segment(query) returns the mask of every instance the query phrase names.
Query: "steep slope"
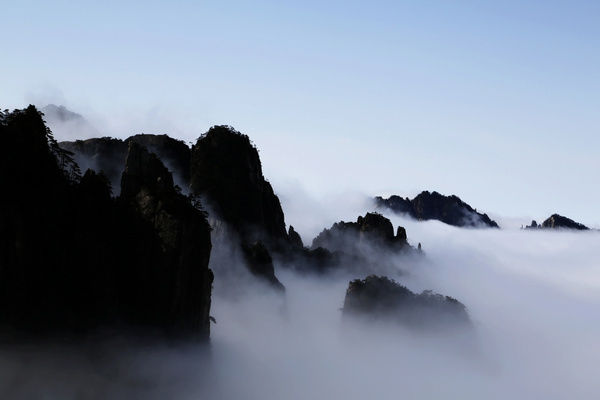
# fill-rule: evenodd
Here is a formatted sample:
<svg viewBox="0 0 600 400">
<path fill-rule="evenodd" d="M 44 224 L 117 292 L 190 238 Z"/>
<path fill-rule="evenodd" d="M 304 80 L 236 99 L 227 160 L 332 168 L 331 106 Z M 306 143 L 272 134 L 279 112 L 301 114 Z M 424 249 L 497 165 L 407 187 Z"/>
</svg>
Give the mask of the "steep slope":
<svg viewBox="0 0 600 400">
<path fill-rule="evenodd" d="M 282 286 L 274 275 L 272 261 L 270 267 L 265 266 L 265 258 L 255 259 L 260 252 L 243 251 L 244 246 L 250 248 L 264 247 L 267 252 L 276 245 L 287 244 L 288 240 L 281 206 L 270 185 L 263 177 L 257 150 L 251 144 L 248 137 L 226 127 L 215 127 L 199 139 L 193 151 L 183 142 L 164 135 L 136 135 L 123 140 L 108 138 L 102 138 L 60 143 L 61 148 L 73 152 L 78 163 L 108 176 L 113 187 L 119 188 L 128 150 L 132 142 L 140 144 L 156 155 L 173 174 L 173 181 L 186 193 L 194 171 L 193 189 L 196 193 L 195 198 L 209 203 L 212 223 L 216 228 L 213 235 L 219 245 L 224 240 L 238 242 L 235 251 L 240 251 L 253 275 L 272 283 L 277 289 Z M 217 253 L 226 253 L 231 250 L 220 249 Z"/>
<path fill-rule="evenodd" d="M 121 200 L 129 202 L 144 219 L 151 223 L 160 241 L 164 266 L 171 282 L 171 310 L 173 322 L 179 332 L 203 338 L 209 338 L 209 328 L 210 296 L 213 277 L 212 272 L 208 269 L 211 247 L 210 228 L 203 210 L 193 206 L 186 197 L 178 194 L 173 185 L 173 179 L 171 174 L 154 153 L 150 153 L 138 143 L 131 140 L 121 186 Z"/>
<path fill-rule="evenodd" d="M 128 146 L 123 140 L 107 137 L 78 140 L 71 142 L 59 142 L 59 146 L 64 149 L 73 153 L 76 162 L 84 170 L 91 169 L 98 173 L 102 173 L 107 177 L 113 188 L 119 188 L 122 173 L 124 169 L 127 155 Z"/>
<path fill-rule="evenodd" d="M 38 111 L 32 106 L 3 115 L 0 121 L 0 173 L 4 187 L 0 195 L 0 328 L 14 330 L 16 337 L 65 333 L 82 334 L 101 329 L 113 328 L 141 335 L 163 335 L 207 341 L 209 336 L 210 293 L 212 274 L 207 265 L 211 249 L 209 226 L 203 212 L 193 207 L 184 196 L 177 194 L 164 167 L 139 149 L 130 154 L 124 185 L 124 197 L 113 199 L 107 177 L 89 170 L 80 178 L 69 153 L 57 145 Z"/>
<path fill-rule="evenodd" d="M 270 252 L 276 248 L 287 247 L 289 240 L 285 227 L 284 216 L 280 203 L 271 186 L 264 178 L 257 149 L 253 146 L 248 137 L 227 126 L 215 126 L 199 138 L 192 150 L 191 169 L 191 191 L 204 199 L 210 208 L 212 224 L 216 227 L 214 236 L 221 247 L 217 253 L 236 252 L 239 248 L 250 272 L 280 291 L 285 288 L 276 277 Z M 228 262 L 220 257 L 214 262 L 221 264 L 214 269 L 223 270 L 228 268 Z M 225 250 L 230 245 L 231 249 Z"/>
<path fill-rule="evenodd" d="M 184 189 L 189 186 L 190 174 L 190 148 L 182 141 L 173 139 L 166 135 L 138 134 L 123 140 L 107 137 L 82 140 L 59 142 L 60 147 L 75 154 L 75 161 L 84 169 L 91 169 L 97 172 L 101 172 L 108 177 L 113 187 L 118 188 L 120 184 L 121 175 L 124 169 L 129 143 L 134 142 L 146 147 L 149 151 L 155 153 L 174 175 L 175 183 Z"/>
<path fill-rule="evenodd" d="M 193 192 L 206 198 L 216 214 L 220 218 L 239 233 L 243 242 L 249 243 L 261 240 L 270 244 L 281 241 L 288 242 L 283 212 L 280 203 L 271 186 L 265 179 L 262 173 L 262 168 L 257 149 L 251 143 L 248 137 L 227 126 L 214 126 L 198 139 L 192 150 L 191 173 L 191 188 Z"/>
<path fill-rule="evenodd" d="M 125 160 L 129 143 L 136 142 L 157 155 L 175 176 L 176 183 L 185 188 L 191 185 L 192 191 L 206 199 L 210 204 L 215 217 L 225 222 L 240 235 L 244 242 L 248 243 L 260 240 L 270 244 L 288 241 L 283 212 L 280 203 L 271 186 L 264 178 L 258 152 L 247 136 L 225 126 L 217 126 L 212 128 L 198 139 L 192 150 L 183 142 L 164 135 L 136 135 L 123 140 L 111 138 L 100 138 L 60 143 L 61 148 L 73 152 L 76 160 L 83 168 L 90 168 L 97 172 L 102 172 L 107 176 L 114 187 L 118 187 L 125 164 Z"/>
</svg>

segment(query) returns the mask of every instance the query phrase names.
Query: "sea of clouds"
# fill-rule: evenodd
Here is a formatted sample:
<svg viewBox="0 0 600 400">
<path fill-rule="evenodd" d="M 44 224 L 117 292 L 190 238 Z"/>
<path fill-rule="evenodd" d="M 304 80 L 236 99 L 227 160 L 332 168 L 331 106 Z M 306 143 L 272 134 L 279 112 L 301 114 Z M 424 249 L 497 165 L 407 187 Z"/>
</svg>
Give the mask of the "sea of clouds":
<svg viewBox="0 0 600 400">
<path fill-rule="evenodd" d="M 399 268 L 389 276 L 415 292 L 429 290 L 454 297 L 466 306 L 476 329 L 467 346 L 447 338 L 443 333 L 424 335 L 387 325 L 344 325 L 341 310 L 349 280 L 366 277 L 343 273 L 328 276 L 300 275 L 277 263 L 275 273 L 287 289 L 284 297 L 250 278 L 243 267 L 238 268 L 240 290 L 219 282 L 221 276 L 231 281 L 231 271 L 216 271 L 211 315 L 218 321 L 212 327 L 210 349 L 193 345 L 164 345 L 132 343 L 128 339 L 116 338 L 101 342 L 72 343 L 67 340 L 37 345 L 24 344 L 0 347 L 0 399 L 224 399 L 231 400 L 330 399 L 510 399 L 600 399 L 600 345 L 600 233 L 596 231 L 581 232 L 514 229 L 514 223 L 504 229 L 459 229 L 435 221 L 419 222 L 386 213 L 396 226 L 405 226 L 411 246 L 421 243 L 425 256 L 420 260 L 389 260 Z M 287 224 L 295 227 L 307 245 L 322 230 L 341 220 L 352 221 L 374 208 L 366 195 L 354 192 L 313 198 L 294 184 L 278 186 Z M 232 255 L 227 262 L 239 267 L 240 255 Z M 219 255 L 221 264 L 228 253 Z"/>
<path fill-rule="evenodd" d="M 388 214 L 395 226 L 401 225 L 407 228 L 409 242 L 414 246 L 421 242 L 426 257 L 408 264 L 404 262 L 392 278 L 416 293 L 427 289 L 459 299 L 467 308 L 476 328 L 467 345 L 450 339 L 443 333 L 420 334 L 389 325 L 343 324 L 341 310 L 349 280 L 364 277 L 343 273 L 328 276 L 300 275 L 278 264 L 275 273 L 287 289 L 284 297 L 245 275 L 240 281 L 246 288 L 234 295 L 216 280 L 211 313 L 218 323 L 212 325 L 210 349 L 193 345 L 144 345 L 117 338 L 101 343 L 60 343 L 12 346 L 0 348 L 0 397 L 4 399 L 247 399 L 379 399 L 396 398 L 419 399 L 504 399 L 508 398 L 593 399 L 600 397 L 600 383 L 596 377 L 600 366 L 600 245 L 599 232 L 546 231 L 481 229 L 459 229 L 435 221 L 419 222 Z M 314 211 L 322 217 L 322 228 L 340 220 L 352 220 L 367 211 L 368 204 L 357 200 L 349 206 Z M 287 222 L 301 226 L 302 215 L 289 212 Z M 284 199 L 284 209 L 303 209 Z M 318 234 L 318 228 L 303 234 L 307 237 Z"/>
<path fill-rule="evenodd" d="M 287 289 L 286 313 L 279 313 L 274 298 L 262 291 L 241 301 L 220 300 L 215 292 L 213 312 L 219 322 L 213 329 L 214 360 L 224 398 L 275 399 L 447 398 L 451 399 L 564 398 L 592 399 L 600 396 L 600 384 L 595 376 L 600 364 L 600 349 L 597 345 L 600 329 L 599 313 L 600 307 L 600 234 L 596 232 L 460 229 L 434 221 L 417 222 L 389 214 L 395 225 L 406 226 L 410 244 L 421 243 L 426 256 L 392 278 L 416 292 L 428 289 L 456 298 L 466 305 L 476 327 L 471 346 L 458 345 L 443 334 L 422 335 L 389 326 L 347 326 L 342 323 L 340 312 L 349 280 L 365 276 L 301 277 L 279 268 L 277 274 Z M 349 210 L 331 210 L 332 217 Z M 292 222 L 296 216 L 291 214 L 287 221 Z"/>
</svg>

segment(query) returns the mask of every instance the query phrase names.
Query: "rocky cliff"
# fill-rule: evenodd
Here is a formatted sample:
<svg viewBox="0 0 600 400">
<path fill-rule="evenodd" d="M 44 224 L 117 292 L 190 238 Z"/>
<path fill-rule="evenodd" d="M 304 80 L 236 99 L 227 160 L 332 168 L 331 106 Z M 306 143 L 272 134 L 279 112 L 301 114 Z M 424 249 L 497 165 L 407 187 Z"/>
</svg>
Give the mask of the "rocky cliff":
<svg viewBox="0 0 600 400">
<path fill-rule="evenodd" d="M 153 226 L 160 242 L 166 277 L 169 279 L 171 308 L 169 317 L 179 333 L 204 339 L 208 339 L 210 325 L 209 314 L 211 301 L 210 297 L 213 278 L 212 271 L 208 269 L 211 247 L 210 228 L 204 211 L 192 205 L 188 198 L 178 193 L 174 188 L 172 175 L 155 154 L 149 152 L 135 141 L 131 140 L 121 183 L 121 200 L 128 202 Z"/>
<path fill-rule="evenodd" d="M 263 177 L 258 152 L 247 137 L 228 127 L 213 127 L 206 134 L 202 135 L 192 150 L 183 142 L 164 135 L 135 135 L 123 140 L 108 138 L 91 139 L 60 143 L 61 148 L 73 152 L 78 163 L 106 175 L 115 188 L 120 186 L 128 150 L 138 152 L 137 147 L 130 147 L 133 142 L 149 150 L 135 158 L 146 164 L 156 158 L 167 168 L 160 173 L 162 181 L 151 183 L 152 189 L 161 191 L 173 187 L 173 182 L 186 193 L 191 184 L 195 199 L 201 199 L 209 204 L 211 224 L 216 227 L 213 237 L 218 245 L 224 240 L 235 242 L 240 241 L 237 246 L 241 251 L 243 246 L 251 246 L 260 241 L 267 252 L 275 246 L 287 246 L 288 240 L 283 213 L 278 199 L 271 186 Z M 278 289 L 281 285 L 269 268 L 252 268 L 263 261 L 252 258 L 256 253 L 242 251 L 249 270 L 256 276 L 274 284 Z M 124 176 L 124 190 L 137 190 L 139 177 L 129 173 Z M 131 197 L 126 191 L 122 196 Z"/>
<path fill-rule="evenodd" d="M 206 341 L 209 335 L 208 316 L 212 275 L 207 265 L 211 249 L 209 228 L 205 215 L 174 189 L 165 167 L 138 147 L 130 153 L 127 170 L 123 177 L 123 196 L 113 199 L 107 177 L 90 169 L 81 177 L 71 154 L 57 144 L 38 111 L 31 105 L 26 109 L 3 114 L 0 120 L 0 175 L 4 187 L 0 194 L 0 325 L 3 332 L 11 331 L 16 335 L 83 334 L 100 329 L 116 328 L 136 334 L 191 338 Z"/>
<path fill-rule="evenodd" d="M 226 247 L 232 245 L 232 251 L 241 248 L 244 261 L 252 275 L 268 283 L 279 292 L 284 291 L 284 286 L 280 283 L 275 274 L 271 253 L 276 249 L 287 251 L 290 242 L 285 227 L 284 214 L 279 201 L 270 184 L 263 177 L 261 164 L 257 149 L 253 146 L 248 137 L 227 126 L 214 126 L 199 138 L 192 149 L 191 168 L 191 191 L 205 200 L 210 210 L 211 224 L 220 227 L 214 240 Z M 217 274 L 223 271 L 223 277 L 232 276 L 225 271 L 231 268 L 229 260 L 219 257 L 215 262 L 214 269 Z M 231 280 L 230 285 L 236 284 L 235 280 Z M 224 249 L 219 249 L 218 253 L 222 254 Z"/>
<path fill-rule="evenodd" d="M 263 176 L 261 164 L 257 149 L 253 146 L 248 137 L 227 126 L 214 126 L 198 139 L 192 150 L 191 171 L 191 188 L 193 192 L 208 200 L 218 219 L 222 219 L 239 233 L 243 243 L 252 243 L 260 239 L 267 245 L 288 241 L 283 211 L 279 201 L 270 184 Z"/>
<path fill-rule="evenodd" d="M 74 153 L 75 161 L 84 169 L 91 169 L 97 172 L 101 172 L 108 177 L 113 187 L 118 188 L 124 168 L 130 142 L 138 143 L 157 155 L 174 176 L 175 183 L 185 190 L 189 186 L 190 176 L 190 162 L 191 152 L 189 147 L 184 142 L 162 135 L 138 134 L 123 140 L 108 137 L 96 138 L 59 143 L 60 147 Z"/>
</svg>

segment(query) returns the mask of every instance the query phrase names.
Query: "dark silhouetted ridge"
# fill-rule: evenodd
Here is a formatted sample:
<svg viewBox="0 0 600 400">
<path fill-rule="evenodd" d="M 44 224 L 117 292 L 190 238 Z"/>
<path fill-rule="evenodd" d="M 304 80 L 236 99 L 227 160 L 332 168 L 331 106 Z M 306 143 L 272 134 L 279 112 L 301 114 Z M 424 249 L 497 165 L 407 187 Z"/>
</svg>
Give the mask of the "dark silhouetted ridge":
<svg viewBox="0 0 600 400">
<path fill-rule="evenodd" d="M 212 273 L 207 267 L 211 249 L 210 229 L 204 212 L 175 190 L 171 176 L 156 156 L 150 155 L 141 146 L 131 145 L 123 178 L 123 197 L 113 198 L 108 178 L 104 174 L 88 169 L 83 176 L 77 173 L 71 154 L 57 144 L 36 108 L 31 106 L 26 109 L 3 114 L 0 120 L 0 175 L 4 186 L 0 194 L 0 325 L 4 331 L 11 329 L 15 337 L 89 333 L 93 331 L 116 328 L 120 331 L 145 335 L 187 338 L 204 341 L 209 339 L 209 316 Z"/>
<path fill-rule="evenodd" d="M 227 126 L 215 126 L 199 138 L 192 150 L 191 173 L 191 190 L 207 199 L 218 216 L 235 229 L 241 236 L 243 242 L 250 243 L 261 240 L 267 244 L 279 241 L 287 242 L 288 238 L 285 225 L 283 212 L 280 203 L 271 186 L 265 179 L 262 173 L 262 168 L 257 149 L 253 146 L 248 137 Z"/>
<path fill-rule="evenodd" d="M 525 229 L 561 229 L 584 230 L 588 230 L 590 229 L 586 226 L 573 220 L 558 214 L 553 214 L 542 223 L 538 225 L 534 219 L 530 225 L 526 226 Z"/>
<path fill-rule="evenodd" d="M 403 198 L 394 195 L 387 199 L 380 197 L 375 198 L 376 206 L 382 208 L 387 208 L 396 213 L 401 214 L 405 214 L 417 220 L 438 220 L 447 224 L 459 227 L 489 227 L 498 228 L 497 223 L 489 218 L 486 214 L 479 213 L 469 205 L 455 195 L 447 196 L 442 195 L 437 192 L 424 191 L 413 199 Z"/>
<path fill-rule="evenodd" d="M 427 291 L 417 295 L 405 287 L 384 276 L 371 275 L 362 280 L 358 279 L 350 282 L 345 297 L 343 311 L 344 318 L 353 317 L 361 317 L 373 320 L 383 320 L 392 321 L 413 328 L 425 328 L 434 331 L 463 326 L 471 327 L 472 323 L 464 305 L 454 298 Z"/>
</svg>

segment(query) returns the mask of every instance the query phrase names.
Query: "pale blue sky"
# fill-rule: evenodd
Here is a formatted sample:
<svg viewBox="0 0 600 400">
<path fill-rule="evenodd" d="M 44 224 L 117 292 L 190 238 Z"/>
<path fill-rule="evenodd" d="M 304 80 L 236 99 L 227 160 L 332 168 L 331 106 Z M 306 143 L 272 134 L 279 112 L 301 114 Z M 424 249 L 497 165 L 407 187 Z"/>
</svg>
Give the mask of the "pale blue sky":
<svg viewBox="0 0 600 400">
<path fill-rule="evenodd" d="M 458 195 L 481 211 L 501 216 L 542 219 L 556 212 L 593 226 L 600 226 L 600 187 L 597 183 L 600 145 L 600 1 L 355 1 L 335 2 L 205 1 L 103 1 L 21 1 L 4 4 L 0 16 L 0 74 L 0 108 L 21 108 L 29 104 L 60 103 L 88 117 L 107 136 L 123 137 L 138 133 L 167 133 L 190 142 L 214 124 L 228 124 L 249 135 L 260 150 L 265 172 L 277 191 L 299 184 L 312 196 L 352 189 L 372 195 L 395 193 L 412 197 L 423 189 Z"/>
</svg>

